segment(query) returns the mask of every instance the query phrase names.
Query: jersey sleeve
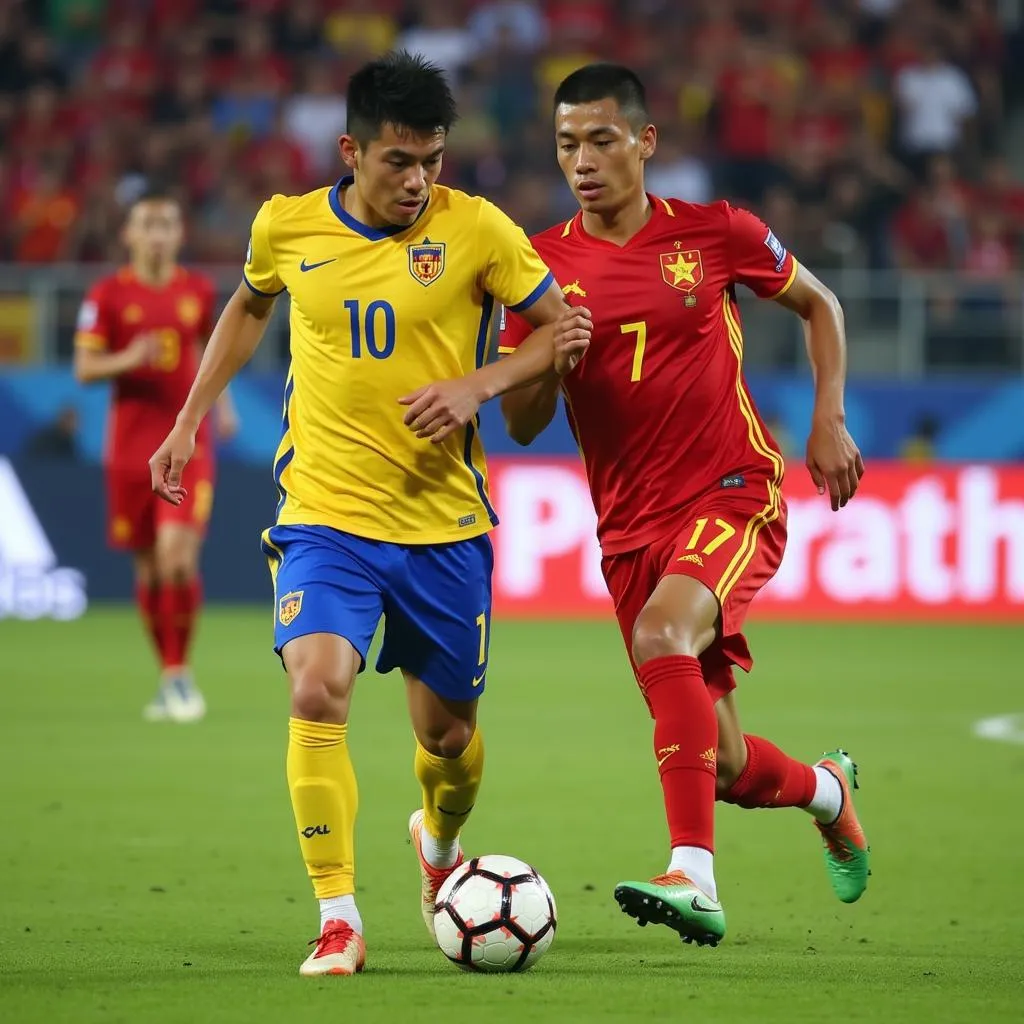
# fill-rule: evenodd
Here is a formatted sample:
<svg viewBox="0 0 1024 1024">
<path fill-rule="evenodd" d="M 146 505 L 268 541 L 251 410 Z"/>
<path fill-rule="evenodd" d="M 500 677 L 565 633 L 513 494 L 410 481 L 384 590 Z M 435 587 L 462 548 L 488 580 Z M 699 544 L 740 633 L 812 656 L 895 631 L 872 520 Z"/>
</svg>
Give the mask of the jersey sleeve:
<svg viewBox="0 0 1024 1024">
<path fill-rule="evenodd" d="M 98 282 L 87 293 L 78 312 L 74 342 L 75 348 L 97 351 L 104 351 L 110 348 L 113 341 L 115 320 L 110 305 L 107 289 L 104 282 Z"/>
<path fill-rule="evenodd" d="M 499 356 L 511 354 L 532 333 L 533 328 L 526 319 L 503 306 L 499 322 L 499 329 L 498 350 Z"/>
<path fill-rule="evenodd" d="M 243 272 L 243 279 L 252 292 L 263 297 L 273 297 L 284 291 L 285 287 L 278 275 L 270 235 L 272 214 L 271 209 L 273 200 L 267 200 L 261 207 L 252 224 L 245 265 Z"/>
<path fill-rule="evenodd" d="M 744 209 L 727 206 L 730 270 L 731 279 L 748 287 L 761 298 L 772 299 L 780 297 L 791 287 L 798 268 L 798 263 L 768 226 L 752 213 Z"/>
<path fill-rule="evenodd" d="M 523 230 L 493 204 L 482 200 L 479 227 L 482 258 L 481 280 L 484 290 L 495 297 L 509 311 L 514 313 L 526 310 L 544 294 L 555 278 L 533 247 Z"/>
</svg>

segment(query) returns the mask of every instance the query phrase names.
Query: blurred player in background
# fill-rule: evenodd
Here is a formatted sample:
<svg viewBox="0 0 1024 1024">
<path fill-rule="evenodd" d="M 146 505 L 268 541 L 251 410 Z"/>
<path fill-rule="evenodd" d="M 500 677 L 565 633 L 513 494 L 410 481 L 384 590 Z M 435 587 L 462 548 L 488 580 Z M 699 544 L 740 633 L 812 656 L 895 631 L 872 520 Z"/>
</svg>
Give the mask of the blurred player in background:
<svg viewBox="0 0 1024 1024">
<path fill-rule="evenodd" d="M 824 843 L 831 883 L 840 900 L 852 902 L 864 892 L 868 871 L 868 847 L 853 807 L 854 765 L 841 750 L 826 755 L 814 766 L 795 761 L 765 739 L 742 733 L 733 696 L 733 665 L 749 671 L 752 661 L 742 629 L 749 603 L 779 567 L 786 539 L 782 456 L 751 401 L 742 374 L 742 334 L 734 287 L 740 283 L 802 317 L 817 391 L 806 461 L 819 492 L 829 491 L 833 510 L 845 505 L 857 488 L 864 464 L 844 425 L 845 333 L 839 302 L 753 214 L 721 202 L 704 206 L 650 196 L 644 189 L 644 163 L 655 153 L 656 137 L 640 80 L 625 67 L 591 64 L 563 80 L 554 98 L 557 158 L 581 209 L 573 218 L 534 237 L 534 244 L 560 281 L 570 303 L 556 333 L 556 347 L 592 338 L 589 352 L 572 374 L 505 395 L 503 407 L 511 436 L 526 445 L 550 423 L 562 391 L 570 424 L 581 448 L 598 516 L 603 570 L 637 677 L 654 721 L 654 744 L 673 849 L 666 873 L 648 882 L 623 882 L 614 893 L 622 908 L 640 921 L 668 924 L 688 940 L 717 944 L 726 929 L 713 871 L 714 799 L 749 807 L 802 807 L 814 816 Z M 499 344 L 510 353 L 532 332 L 529 324 L 510 312 Z"/>
<path fill-rule="evenodd" d="M 296 197 L 273 196 L 256 214 L 242 283 L 221 316 L 177 425 L 151 460 L 154 489 L 171 502 L 182 501 L 181 470 L 192 454 L 198 425 L 216 398 L 258 345 L 276 296 L 287 289 L 291 300 L 291 366 L 285 387 L 282 437 L 273 468 L 280 495 L 276 523 L 263 537 L 275 584 L 275 646 L 289 675 L 291 690 L 287 774 L 300 848 L 320 904 L 320 937 L 299 973 L 351 975 L 365 962 L 362 921 L 354 899 L 354 826 L 359 796 L 346 738 L 353 687 L 382 614 L 387 622 L 377 671 L 402 670 L 416 743 L 415 770 L 424 802 L 408 823 L 421 870 L 423 916 L 432 934 L 435 893 L 462 859 L 459 834 L 478 796 L 484 751 L 475 716 L 488 665 L 492 556 L 489 533 L 495 523 L 475 413 L 483 400 L 552 372 L 553 330 L 541 331 L 510 360 L 484 366 L 494 300 L 517 310 L 530 325 L 554 324 L 563 306 L 561 292 L 522 231 L 491 203 L 436 184 L 456 106 L 441 71 L 421 59 L 399 52 L 363 67 L 348 83 L 348 132 L 339 138 L 342 159 L 353 172 L 333 186 Z M 562 358 L 566 371 L 578 357 L 582 341 Z M 454 378 L 428 388 L 424 380 Z"/>
<path fill-rule="evenodd" d="M 105 451 L 109 544 L 133 554 L 137 602 L 162 666 L 161 687 L 143 712 L 148 720 L 195 721 L 205 714 L 205 704 L 189 666 L 189 654 L 202 594 L 199 570 L 200 551 L 213 500 L 214 452 L 209 427 L 204 421 L 197 438 L 197 453 L 189 472 L 190 499 L 176 507 L 160 502 L 152 492 L 146 460 L 172 426 L 197 369 L 202 346 L 209 336 L 214 312 L 214 287 L 209 280 L 178 265 L 177 258 L 184 237 L 179 203 L 169 194 L 155 189 L 142 195 L 130 208 L 123 236 L 130 258 L 129 265 L 94 284 L 79 313 L 75 338 L 74 371 L 80 383 L 111 380 L 113 389 Z M 236 433 L 237 419 L 226 393 L 217 408 L 217 431 L 224 440 Z"/>
</svg>

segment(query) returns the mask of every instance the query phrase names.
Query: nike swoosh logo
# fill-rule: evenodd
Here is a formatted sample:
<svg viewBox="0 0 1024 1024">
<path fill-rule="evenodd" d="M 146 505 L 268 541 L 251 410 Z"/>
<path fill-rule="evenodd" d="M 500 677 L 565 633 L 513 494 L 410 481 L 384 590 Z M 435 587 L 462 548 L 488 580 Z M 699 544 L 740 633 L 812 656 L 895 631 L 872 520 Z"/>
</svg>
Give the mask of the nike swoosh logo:
<svg viewBox="0 0 1024 1024">
<path fill-rule="evenodd" d="M 474 805 L 472 805 L 464 811 L 460 812 L 452 811 L 446 809 L 439 805 L 437 805 L 437 810 L 444 815 L 454 817 L 466 817 L 472 810 Z"/>
<path fill-rule="evenodd" d="M 678 751 L 670 751 L 670 752 L 657 760 L 657 764 L 659 767 L 672 756 Z"/>
<path fill-rule="evenodd" d="M 475 688 L 479 686 L 483 683 L 485 678 L 485 674 L 478 677 L 474 677 L 471 685 Z"/>
<path fill-rule="evenodd" d="M 332 258 L 314 263 L 307 263 L 304 257 L 299 268 L 303 273 L 313 270 L 331 263 L 335 262 L 337 258 Z"/>
<path fill-rule="evenodd" d="M 694 896 L 691 900 L 691 907 L 695 912 L 704 913 L 718 913 L 720 908 L 704 906 L 700 903 L 698 896 Z"/>
</svg>

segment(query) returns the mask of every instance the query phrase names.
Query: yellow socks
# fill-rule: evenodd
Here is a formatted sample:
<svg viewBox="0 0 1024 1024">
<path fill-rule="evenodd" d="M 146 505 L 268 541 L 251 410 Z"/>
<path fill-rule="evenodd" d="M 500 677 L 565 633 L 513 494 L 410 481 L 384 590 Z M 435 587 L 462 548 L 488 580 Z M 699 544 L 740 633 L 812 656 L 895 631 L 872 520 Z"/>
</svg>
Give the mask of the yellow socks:
<svg viewBox="0 0 1024 1024">
<path fill-rule="evenodd" d="M 424 831 L 437 840 L 454 844 L 465 821 L 475 802 L 482 777 L 485 748 L 478 728 L 463 753 L 455 758 L 442 758 L 429 753 L 417 742 L 415 758 L 415 773 L 423 790 Z"/>
<path fill-rule="evenodd" d="M 323 901 L 354 894 L 354 826 L 358 804 L 357 785 L 347 746 L 347 726 L 289 718 L 287 777 L 302 855 L 317 898 Z M 424 832 L 433 853 L 454 863 L 458 848 L 458 834 L 474 804 L 482 776 L 485 749 L 478 729 L 459 758 L 436 757 L 417 743 L 414 770 L 423 790 Z"/>
<path fill-rule="evenodd" d="M 287 758 L 287 779 L 303 858 L 317 898 L 324 899 L 354 894 L 354 826 L 358 804 L 357 784 L 346 741 L 347 725 L 314 722 L 290 718 Z"/>
</svg>

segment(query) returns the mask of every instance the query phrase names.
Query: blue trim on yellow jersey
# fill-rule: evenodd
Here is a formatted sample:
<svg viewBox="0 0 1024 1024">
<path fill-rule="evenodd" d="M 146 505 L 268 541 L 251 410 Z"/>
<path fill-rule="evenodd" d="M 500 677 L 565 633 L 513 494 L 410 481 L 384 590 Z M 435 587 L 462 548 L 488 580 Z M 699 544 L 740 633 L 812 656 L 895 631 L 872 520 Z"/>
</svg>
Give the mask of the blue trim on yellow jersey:
<svg viewBox="0 0 1024 1024">
<path fill-rule="evenodd" d="M 290 428 L 289 404 L 294 390 L 294 377 L 289 375 L 285 387 L 283 399 L 281 438 L 279 442 L 284 439 Z"/>
<path fill-rule="evenodd" d="M 532 292 L 524 299 L 519 303 L 506 307 L 509 311 L 517 313 L 522 311 L 533 305 L 548 289 L 554 281 L 554 277 L 553 273 L 549 271 L 548 273 Z"/>
<path fill-rule="evenodd" d="M 354 175 L 346 175 L 340 179 L 330 191 L 328 197 L 331 210 L 340 221 L 347 227 L 371 241 L 376 241 L 384 239 L 409 229 L 413 225 L 391 225 L 381 228 L 370 226 L 358 220 L 346 211 L 341 200 L 341 189 L 354 184 Z M 429 202 L 429 195 L 417 215 L 416 221 L 420 218 L 426 209 Z"/>
<path fill-rule="evenodd" d="M 473 443 L 479 421 L 478 415 L 474 421 L 466 424 L 466 437 L 464 449 L 464 460 L 474 477 L 479 497 L 484 506 L 490 522 L 492 526 L 498 526 L 498 518 L 489 501 L 485 488 L 483 476 L 474 464 L 472 458 Z"/>
<path fill-rule="evenodd" d="M 483 476 L 472 461 L 474 435 L 479 427 L 479 415 L 474 422 L 467 424 L 464 452 L 464 460 L 474 477 L 479 497 L 486 510 L 491 525 L 496 526 L 498 522 L 497 516 L 488 499 Z M 490 333 L 490 325 L 494 307 L 494 297 L 490 293 L 484 292 L 481 304 L 481 313 L 476 342 L 476 365 L 478 369 L 483 366 L 486 359 Z"/>
<path fill-rule="evenodd" d="M 248 279 L 243 270 L 242 276 L 244 282 L 251 292 L 260 297 L 271 298 L 275 297 L 283 293 L 287 289 L 283 286 L 278 292 L 269 292 L 263 291 L 255 287 Z"/>
<path fill-rule="evenodd" d="M 283 473 L 293 459 L 295 450 L 293 445 L 283 454 L 274 467 L 274 478 L 279 494 L 279 501 L 274 514 L 279 517 L 288 497 L 287 492 L 281 481 Z"/>
<path fill-rule="evenodd" d="M 263 553 L 267 559 L 275 592 L 275 607 L 276 605 L 276 595 L 277 575 L 284 558 L 283 550 L 270 538 L 270 528 L 262 531 L 260 545 Z"/>
<path fill-rule="evenodd" d="M 279 516 L 287 499 L 287 492 L 282 482 L 282 474 L 294 457 L 294 443 L 274 462 L 273 475 L 279 494 L 279 500 L 276 510 L 276 515 Z M 294 377 L 289 377 L 284 393 L 281 439 L 283 441 L 290 429 L 289 404 L 294 388 Z"/>
<path fill-rule="evenodd" d="M 491 294 L 484 292 L 481 308 L 481 316 L 476 343 L 476 368 L 480 369 L 485 364 L 490 333 L 490 323 L 494 306 L 494 298 Z"/>
</svg>

